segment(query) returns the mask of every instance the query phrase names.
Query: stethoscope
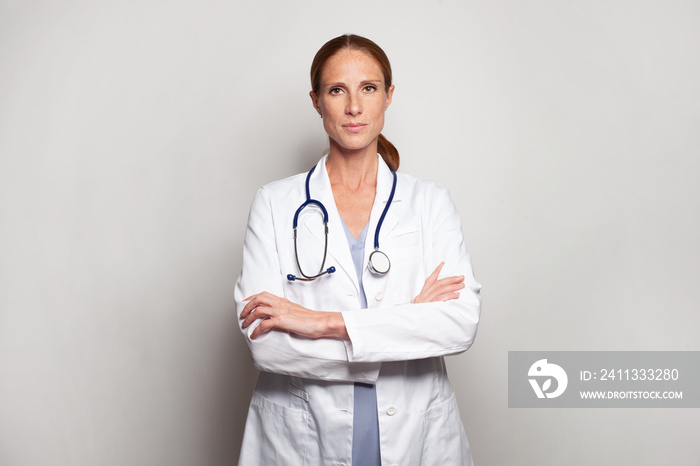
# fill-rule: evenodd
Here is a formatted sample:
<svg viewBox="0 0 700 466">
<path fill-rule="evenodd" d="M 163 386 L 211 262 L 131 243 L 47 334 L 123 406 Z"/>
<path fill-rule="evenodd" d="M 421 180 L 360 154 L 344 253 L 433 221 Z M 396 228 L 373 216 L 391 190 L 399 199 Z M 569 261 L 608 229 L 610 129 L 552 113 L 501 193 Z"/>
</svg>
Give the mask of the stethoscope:
<svg viewBox="0 0 700 466">
<path fill-rule="evenodd" d="M 328 214 L 326 208 L 321 202 L 310 197 L 310 190 L 309 186 L 310 178 L 316 167 L 315 165 L 307 174 L 305 186 L 306 190 L 306 200 L 296 211 L 293 220 L 294 243 L 295 257 L 299 271 L 303 277 L 298 277 L 292 274 L 287 274 L 287 280 L 292 281 L 298 280 L 305 281 L 311 281 L 326 274 L 330 274 L 335 272 L 336 268 L 332 266 L 324 270 L 327 255 L 328 239 Z M 323 214 L 323 220 L 325 232 L 325 239 L 323 260 L 318 273 L 314 275 L 306 275 L 303 271 L 299 259 L 297 244 L 297 232 L 298 218 L 303 209 L 312 204 L 318 206 L 321 210 Z M 388 273 L 391 265 L 388 256 L 383 252 L 379 250 L 379 238 L 380 230 L 386 215 L 391 204 L 396 190 L 397 178 L 395 171 L 390 169 L 393 176 L 393 182 L 391 192 L 385 207 L 379 219 L 375 233 L 374 244 L 374 250 L 369 257 L 369 268 L 371 272 L 380 275 L 384 275 Z"/>
</svg>

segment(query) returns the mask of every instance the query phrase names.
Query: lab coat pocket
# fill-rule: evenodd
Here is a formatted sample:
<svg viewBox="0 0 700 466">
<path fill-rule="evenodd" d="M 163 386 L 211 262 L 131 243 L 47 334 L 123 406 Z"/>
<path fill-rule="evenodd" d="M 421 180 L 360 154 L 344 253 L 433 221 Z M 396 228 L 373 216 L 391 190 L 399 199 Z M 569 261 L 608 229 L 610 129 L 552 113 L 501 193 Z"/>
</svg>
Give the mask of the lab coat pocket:
<svg viewBox="0 0 700 466">
<path fill-rule="evenodd" d="M 420 236 L 418 228 L 414 225 L 409 225 L 404 228 L 393 231 L 385 241 L 388 246 L 392 249 L 397 249 L 405 254 L 409 254 L 419 252 L 419 247 Z"/>
<path fill-rule="evenodd" d="M 424 440 L 421 465 L 425 466 L 460 465 L 467 466 L 472 464 L 468 442 L 461 421 L 454 392 L 449 399 L 431 408 L 424 413 Z"/>
<path fill-rule="evenodd" d="M 257 441 L 252 442 L 258 449 L 254 452 L 248 452 L 251 459 L 255 458 L 254 464 L 269 465 L 306 465 L 307 443 L 309 432 L 309 415 L 307 411 L 285 407 L 272 401 L 255 392 L 252 398 L 250 411 L 249 411 L 246 430 L 251 426 L 255 426 L 251 433 L 255 435 Z"/>
</svg>

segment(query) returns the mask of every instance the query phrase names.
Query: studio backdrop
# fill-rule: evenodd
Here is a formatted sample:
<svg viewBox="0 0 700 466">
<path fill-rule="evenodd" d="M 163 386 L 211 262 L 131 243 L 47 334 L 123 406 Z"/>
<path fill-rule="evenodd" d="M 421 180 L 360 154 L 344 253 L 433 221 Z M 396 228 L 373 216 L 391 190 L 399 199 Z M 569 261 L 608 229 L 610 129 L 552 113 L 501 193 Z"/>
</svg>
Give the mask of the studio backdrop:
<svg viewBox="0 0 700 466">
<path fill-rule="evenodd" d="M 473 348 L 447 361 L 476 465 L 697 465 L 700 416 L 695 408 L 508 408 L 508 351 L 700 351 L 700 241 L 700 3 L 689 1 L 379 1 L 367 3 L 315 1 L 190 1 L 92 2 L 87 0 L 0 2 L 0 464 L 10 466 L 220 466 L 236 464 L 248 404 L 257 375 L 240 332 L 233 297 L 250 201 L 262 184 L 308 170 L 327 148 L 327 139 L 309 98 L 309 69 L 314 53 L 327 40 L 348 31 L 371 38 L 384 48 L 392 62 L 396 89 L 383 132 L 401 151 L 401 171 L 434 181 L 449 190 L 461 216 L 465 238 L 483 294 L 482 322 Z"/>
</svg>

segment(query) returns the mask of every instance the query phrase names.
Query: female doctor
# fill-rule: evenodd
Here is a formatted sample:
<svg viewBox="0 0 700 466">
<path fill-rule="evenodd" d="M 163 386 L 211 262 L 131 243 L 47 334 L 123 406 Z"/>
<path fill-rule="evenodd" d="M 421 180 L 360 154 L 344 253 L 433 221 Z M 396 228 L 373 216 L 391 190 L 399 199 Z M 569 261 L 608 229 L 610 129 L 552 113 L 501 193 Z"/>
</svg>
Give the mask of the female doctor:
<svg viewBox="0 0 700 466">
<path fill-rule="evenodd" d="M 447 191 L 428 181 L 398 173 L 399 153 L 380 133 L 394 90 L 390 65 L 385 53 L 373 41 L 354 35 L 344 35 L 327 42 L 317 53 L 311 66 L 311 99 L 329 137 L 330 150 L 311 171 L 262 186 L 252 203 L 244 246 L 242 271 L 235 290 L 241 325 L 255 366 L 261 371 L 249 408 L 239 465 L 471 465 L 472 460 L 453 391 L 447 377 L 443 356 L 465 352 L 474 341 L 480 313 L 480 285 L 476 282 L 465 246 L 458 214 Z"/>
</svg>

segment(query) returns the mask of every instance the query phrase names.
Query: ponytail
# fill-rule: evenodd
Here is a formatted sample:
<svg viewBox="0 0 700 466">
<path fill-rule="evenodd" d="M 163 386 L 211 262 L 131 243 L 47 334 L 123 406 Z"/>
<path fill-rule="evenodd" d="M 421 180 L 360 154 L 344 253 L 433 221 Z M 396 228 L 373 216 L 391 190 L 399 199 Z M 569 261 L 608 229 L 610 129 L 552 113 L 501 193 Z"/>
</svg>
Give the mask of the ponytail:
<svg viewBox="0 0 700 466">
<path fill-rule="evenodd" d="M 390 142 L 380 133 L 378 137 L 378 152 L 382 157 L 385 162 L 392 170 L 397 171 L 399 166 L 400 160 L 399 153 L 395 146 Z"/>
</svg>

